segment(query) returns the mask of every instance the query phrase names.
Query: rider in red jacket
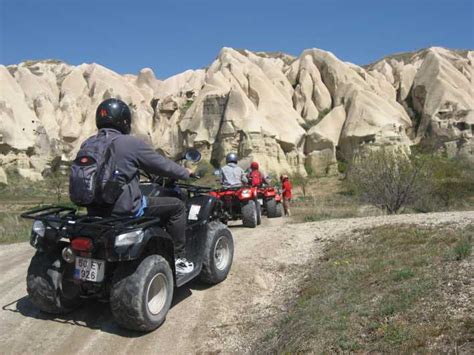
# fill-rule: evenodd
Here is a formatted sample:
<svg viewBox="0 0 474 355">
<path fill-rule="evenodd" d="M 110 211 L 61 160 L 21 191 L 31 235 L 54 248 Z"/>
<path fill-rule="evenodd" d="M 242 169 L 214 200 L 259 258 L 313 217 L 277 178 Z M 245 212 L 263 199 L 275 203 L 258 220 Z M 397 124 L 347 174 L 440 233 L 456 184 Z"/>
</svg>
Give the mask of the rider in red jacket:
<svg viewBox="0 0 474 355">
<path fill-rule="evenodd" d="M 264 183 L 266 182 L 264 177 L 262 173 L 259 170 L 259 166 L 258 162 L 252 162 L 250 166 L 250 171 L 247 175 L 247 180 L 248 178 L 250 184 L 255 187 L 259 187 Z"/>
</svg>

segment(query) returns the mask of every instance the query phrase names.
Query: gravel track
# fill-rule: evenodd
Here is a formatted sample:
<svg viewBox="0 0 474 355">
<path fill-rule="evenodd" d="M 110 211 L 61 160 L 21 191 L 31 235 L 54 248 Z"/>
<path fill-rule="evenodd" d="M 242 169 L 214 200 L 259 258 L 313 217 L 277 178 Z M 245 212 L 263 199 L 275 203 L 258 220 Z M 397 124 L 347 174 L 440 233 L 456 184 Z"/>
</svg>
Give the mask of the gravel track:
<svg viewBox="0 0 474 355">
<path fill-rule="evenodd" d="M 0 284 L 0 335 L 1 353 L 7 354 L 30 353 L 146 353 L 178 354 L 200 352 L 248 352 L 251 342 L 261 336 L 268 324 L 285 310 L 286 301 L 295 295 L 298 283 L 305 274 L 305 264 L 322 253 L 327 242 L 339 238 L 351 238 L 355 229 L 368 228 L 381 225 L 405 223 L 423 225 L 453 224 L 464 225 L 474 222 L 474 211 L 369 217 L 332 220 L 302 224 L 287 223 L 287 219 L 264 219 L 262 226 L 255 229 L 231 227 L 235 240 L 235 253 L 234 264 L 227 280 L 218 285 L 208 288 L 196 282 L 179 289 L 175 294 L 174 304 L 163 326 L 148 334 L 135 333 L 123 330 L 114 323 L 108 304 L 91 301 L 77 311 L 65 316 L 55 317 L 43 314 L 35 309 L 27 300 L 25 280 L 27 267 L 35 250 L 26 243 L 0 246 L 0 266 L 2 273 Z"/>
</svg>

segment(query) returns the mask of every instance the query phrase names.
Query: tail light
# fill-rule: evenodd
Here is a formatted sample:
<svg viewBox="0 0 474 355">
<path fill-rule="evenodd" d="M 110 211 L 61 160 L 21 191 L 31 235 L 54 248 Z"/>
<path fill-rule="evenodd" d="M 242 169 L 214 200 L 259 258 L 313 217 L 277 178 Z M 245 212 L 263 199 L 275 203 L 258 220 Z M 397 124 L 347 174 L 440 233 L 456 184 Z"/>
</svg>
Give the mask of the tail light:
<svg viewBox="0 0 474 355">
<path fill-rule="evenodd" d="M 243 199 L 251 198 L 252 194 L 252 190 L 248 189 L 245 189 L 241 190 L 240 194 Z"/>
<path fill-rule="evenodd" d="M 73 239 L 71 243 L 71 246 L 74 250 L 87 252 L 91 250 L 92 248 L 92 240 L 88 238 L 78 237 L 74 239 Z"/>
</svg>

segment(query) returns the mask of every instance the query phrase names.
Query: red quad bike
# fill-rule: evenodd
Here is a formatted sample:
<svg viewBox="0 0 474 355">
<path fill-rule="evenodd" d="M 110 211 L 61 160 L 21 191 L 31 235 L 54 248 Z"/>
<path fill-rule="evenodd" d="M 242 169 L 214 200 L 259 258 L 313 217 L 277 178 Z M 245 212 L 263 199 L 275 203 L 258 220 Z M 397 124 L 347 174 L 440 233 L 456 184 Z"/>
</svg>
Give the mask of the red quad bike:
<svg viewBox="0 0 474 355">
<path fill-rule="evenodd" d="M 252 187 L 244 186 L 242 187 L 224 188 L 211 191 L 210 195 L 222 201 L 224 212 L 226 216 L 226 220 L 237 220 L 242 219 L 243 225 L 246 227 L 254 228 L 261 223 L 261 210 L 260 205 L 257 200 L 257 187 Z"/>
<path fill-rule="evenodd" d="M 281 217 L 282 213 L 281 196 L 276 188 L 272 186 L 264 184 L 258 188 L 257 193 L 257 201 L 261 207 L 262 215 L 266 215 L 268 218 L 272 218 Z"/>
</svg>

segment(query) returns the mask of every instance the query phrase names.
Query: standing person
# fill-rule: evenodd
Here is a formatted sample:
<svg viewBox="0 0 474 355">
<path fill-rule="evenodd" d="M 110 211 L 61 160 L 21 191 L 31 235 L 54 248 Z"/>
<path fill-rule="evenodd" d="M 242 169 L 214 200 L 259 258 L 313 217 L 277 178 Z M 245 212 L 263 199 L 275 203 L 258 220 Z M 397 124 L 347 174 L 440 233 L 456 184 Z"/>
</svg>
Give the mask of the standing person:
<svg viewBox="0 0 474 355">
<path fill-rule="evenodd" d="M 280 178 L 282 189 L 283 204 L 284 212 L 286 216 L 291 216 L 291 213 L 289 207 L 289 202 L 291 201 L 292 195 L 292 185 L 289 179 L 288 175 L 281 175 Z"/>
<path fill-rule="evenodd" d="M 166 230 L 174 240 L 175 262 L 175 268 L 178 273 L 190 273 L 194 267 L 193 263 L 186 259 L 185 244 L 186 209 L 184 204 L 180 199 L 173 197 L 145 197 L 142 193 L 139 186 L 139 168 L 153 175 L 158 175 L 175 179 L 187 179 L 192 175 L 192 171 L 155 152 L 153 148 L 139 138 L 130 135 L 132 117 L 128 105 L 118 99 L 112 98 L 104 101 L 97 107 L 96 118 L 97 134 L 83 142 L 74 164 L 87 165 L 88 161 L 87 155 L 92 156 L 99 150 L 109 150 L 110 154 L 105 154 L 103 165 L 108 164 L 112 167 L 114 182 L 118 185 L 108 193 L 104 188 L 102 201 L 110 201 L 106 203 L 94 201 L 88 206 L 88 214 L 105 217 L 110 216 L 149 216 L 162 218 L 166 224 Z M 74 187 L 80 184 L 81 175 L 71 170 L 70 196 L 74 196 Z"/>
<path fill-rule="evenodd" d="M 226 188 L 231 187 L 241 187 L 244 183 L 248 183 L 248 180 L 242 168 L 237 165 L 238 161 L 237 154 L 233 153 L 229 153 L 226 157 L 226 164 L 221 170 L 221 182 L 222 186 Z"/>
</svg>

